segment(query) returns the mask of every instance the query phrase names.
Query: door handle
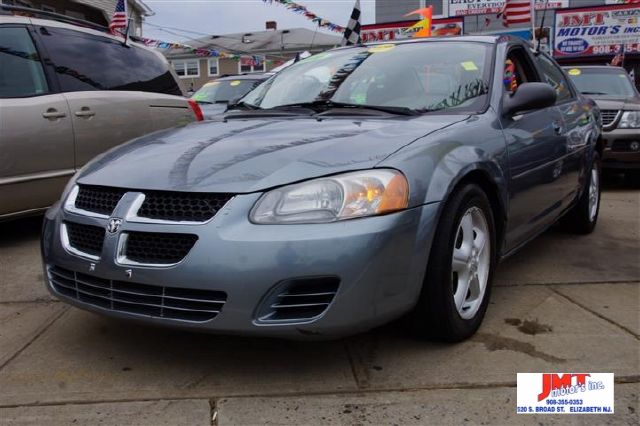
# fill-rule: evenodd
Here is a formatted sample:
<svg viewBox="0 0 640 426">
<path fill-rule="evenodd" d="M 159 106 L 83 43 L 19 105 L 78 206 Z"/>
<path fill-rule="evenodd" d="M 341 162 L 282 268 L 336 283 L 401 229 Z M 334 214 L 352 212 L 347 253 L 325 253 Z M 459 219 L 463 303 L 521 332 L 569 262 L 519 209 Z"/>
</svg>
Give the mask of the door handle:
<svg viewBox="0 0 640 426">
<path fill-rule="evenodd" d="M 555 121 L 552 124 L 553 128 L 555 133 L 559 135 L 562 134 L 562 126 L 559 122 Z"/>
<path fill-rule="evenodd" d="M 48 108 L 42 115 L 45 119 L 53 120 L 66 117 L 66 115 L 64 112 L 60 112 L 54 108 Z"/>
<path fill-rule="evenodd" d="M 90 108 L 86 107 L 82 107 L 80 110 L 75 112 L 75 116 L 80 117 L 84 117 L 88 118 L 94 116 L 95 116 L 95 112 L 91 111 Z"/>
</svg>

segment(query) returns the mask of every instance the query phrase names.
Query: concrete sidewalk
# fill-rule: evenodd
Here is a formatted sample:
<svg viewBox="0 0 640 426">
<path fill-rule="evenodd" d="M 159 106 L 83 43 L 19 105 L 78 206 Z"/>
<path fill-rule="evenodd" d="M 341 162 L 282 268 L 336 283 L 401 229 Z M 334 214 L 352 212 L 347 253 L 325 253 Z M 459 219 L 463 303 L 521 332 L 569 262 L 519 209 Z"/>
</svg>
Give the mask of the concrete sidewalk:
<svg viewBox="0 0 640 426">
<path fill-rule="evenodd" d="M 604 193 L 600 222 L 594 235 L 578 237 L 553 229 L 500 266 L 485 323 L 473 339 L 455 346 L 418 341 L 396 324 L 340 341 L 308 343 L 195 334 L 116 321 L 73 309 L 51 299 L 43 288 L 38 243 L 38 220 L 28 219 L 0 226 L 0 424 L 202 425 L 219 424 L 541 424 L 639 424 L 640 380 L 640 192 L 613 189 Z M 516 372 L 614 372 L 616 380 L 615 415 L 524 416 L 515 414 Z"/>
</svg>

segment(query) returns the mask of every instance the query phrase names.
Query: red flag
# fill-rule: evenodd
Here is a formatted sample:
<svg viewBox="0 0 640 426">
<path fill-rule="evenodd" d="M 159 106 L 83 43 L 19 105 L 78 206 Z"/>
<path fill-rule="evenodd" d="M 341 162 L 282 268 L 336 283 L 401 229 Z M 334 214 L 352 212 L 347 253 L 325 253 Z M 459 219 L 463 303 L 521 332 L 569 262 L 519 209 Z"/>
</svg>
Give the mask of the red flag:
<svg viewBox="0 0 640 426">
<path fill-rule="evenodd" d="M 532 4 L 531 0 L 506 0 L 504 7 L 497 15 L 498 18 L 502 17 L 503 25 L 507 27 L 512 24 L 525 23 L 530 23 L 532 14 L 531 11 Z"/>
</svg>

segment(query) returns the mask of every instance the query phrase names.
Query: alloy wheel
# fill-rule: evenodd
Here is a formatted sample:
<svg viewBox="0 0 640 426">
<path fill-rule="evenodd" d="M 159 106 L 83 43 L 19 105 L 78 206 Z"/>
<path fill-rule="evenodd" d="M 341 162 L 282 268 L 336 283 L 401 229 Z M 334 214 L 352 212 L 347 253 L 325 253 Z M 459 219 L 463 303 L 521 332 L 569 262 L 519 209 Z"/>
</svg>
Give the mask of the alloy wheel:
<svg viewBox="0 0 640 426">
<path fill-rule="evenodd" d="M 483 301 L 490 272 L 491 244 L 490 232 L 487 220 L 482 210 L 477 207 L 471 207 L 463 215 L 457 229 L 452 259 L 452 278 L 454 303 L 459 314 L 464 319 L 470 319 L 475 316 Z"/>
</svg>

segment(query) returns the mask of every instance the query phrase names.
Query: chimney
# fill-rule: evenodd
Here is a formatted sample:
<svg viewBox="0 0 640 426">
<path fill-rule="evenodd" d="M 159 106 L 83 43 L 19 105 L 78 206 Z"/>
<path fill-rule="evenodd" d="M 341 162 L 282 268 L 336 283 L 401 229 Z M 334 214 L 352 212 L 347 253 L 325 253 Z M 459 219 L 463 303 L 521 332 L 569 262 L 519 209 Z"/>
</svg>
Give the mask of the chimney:
<svg viewBox="0 0 640 426">
<path fill-rule="evenodd" d="M 277 22 L 275 21 L 266 21 L 266 30 L 277 30 Z"/>
</svg>

